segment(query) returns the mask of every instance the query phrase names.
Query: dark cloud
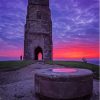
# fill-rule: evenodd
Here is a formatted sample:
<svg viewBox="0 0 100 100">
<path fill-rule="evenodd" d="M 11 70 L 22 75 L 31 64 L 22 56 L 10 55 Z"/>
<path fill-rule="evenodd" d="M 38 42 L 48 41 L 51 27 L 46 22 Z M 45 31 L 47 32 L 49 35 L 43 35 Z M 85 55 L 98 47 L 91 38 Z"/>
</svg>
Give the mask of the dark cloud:
<svg viewBox="0 0 100 100">
<path fill-rule="evenodd" d="M 11 45 L 15 47 L 15 45 L 19 47 L 24 47 L 22 46 L 23 44 L 24 28 L 25 20 L 26 16 L 25 18 L 26 14 L 27 2 L 26 0 L 9 0 L 11 1 L 5 0 L 0 0 L 0 14 L 1 12 L 0 17 L 0 38 L 5 42 L 9 45 Z"/>
<path fill-rule="evenodd" d="M 77 40 L 77 41 L 79 40 L 83 41 L 83 42 L 88 40 L 88 43 L 92 41 L 97 43 L 99 35 L 99 16 L 98 18 L 99 14 L 99 1 L 97 0 L 70 0 L 70 3 L 69 0 L 63 0 L 59 1 L 55 0 L 54 1 L 52 0 L 51 3 L 51 8 L 53 12 L 52 11 L 53 18 L 53 31 L 54 35 L 53 33 L 55 39 L 54 40 L 54 44 L 57 41 L 59 41 L 63 43 L 63 41 L 66 42 L 66 46 L 67 44 L 67 42 L 71 40 L 71 42 L 72 44 L 72 40 L 78 39 Z"/>
</svg>

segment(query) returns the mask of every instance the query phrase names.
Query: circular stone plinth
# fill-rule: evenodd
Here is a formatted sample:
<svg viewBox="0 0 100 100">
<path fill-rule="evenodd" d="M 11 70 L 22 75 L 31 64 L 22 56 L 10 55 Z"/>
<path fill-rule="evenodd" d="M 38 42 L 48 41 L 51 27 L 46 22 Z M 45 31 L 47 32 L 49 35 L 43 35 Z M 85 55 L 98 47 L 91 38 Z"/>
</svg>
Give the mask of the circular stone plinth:
<svg viewBox="0 0 100 100">
<path fill-rule="evenodd" d="M 45 97 L 57 99 L 67 99 L 69 100 L 71 99 L 80 100 L 78 99 L 77 98 L 87 97 L 85 96 L 90 96 L 92 95 L 93 83 L 93 73 L 89 70 L 85 69 L 73 68 L 47 68 L 49 69 L 44 69 L 38 70 L 35 74 L 35 93 Z M 83 99 L 79 99 L 81 100 Z"/>
</svg>

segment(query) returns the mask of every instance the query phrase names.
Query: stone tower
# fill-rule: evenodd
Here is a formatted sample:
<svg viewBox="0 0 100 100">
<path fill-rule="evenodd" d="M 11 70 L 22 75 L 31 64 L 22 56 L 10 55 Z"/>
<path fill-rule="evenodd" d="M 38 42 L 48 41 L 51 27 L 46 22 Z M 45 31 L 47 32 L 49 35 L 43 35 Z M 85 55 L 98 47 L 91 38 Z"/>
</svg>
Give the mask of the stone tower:
<svg viewBox="0 0 100 100">
<path fill-rule="evenodd" d="M 28 0 L 27 14 L 25 27 L 24 42 L 24 59 L 27 60 L 38 60 L 38 56 L 40 52 L 42 56 L 42 60 L 52 60 L 52 28 L 51 13 L 49 7 L 49 0 Z"/>
</svg>

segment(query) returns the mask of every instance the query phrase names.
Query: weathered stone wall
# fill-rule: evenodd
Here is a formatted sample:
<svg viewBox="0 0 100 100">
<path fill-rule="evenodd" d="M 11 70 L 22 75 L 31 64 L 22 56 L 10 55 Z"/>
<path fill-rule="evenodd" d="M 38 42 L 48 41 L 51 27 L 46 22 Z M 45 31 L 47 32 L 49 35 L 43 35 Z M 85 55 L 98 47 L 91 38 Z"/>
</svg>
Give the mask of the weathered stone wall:
<svg viewBox="0 0 100 100">
<path fill-rule="evenodd" d="M 27 14 L 25 27 L 25 31 L 24 46 L 24 59 L 30 59 L 34 60 L 35 58 L 35 54 L 34 52 L 37 47 L 40 47 L 42 49 L 43 53 L 43 60 L 52 60 L 52 26 L 51 15 L 49 7 L 49 0 L 29 0 L 27 10 Z"/>
</svg>

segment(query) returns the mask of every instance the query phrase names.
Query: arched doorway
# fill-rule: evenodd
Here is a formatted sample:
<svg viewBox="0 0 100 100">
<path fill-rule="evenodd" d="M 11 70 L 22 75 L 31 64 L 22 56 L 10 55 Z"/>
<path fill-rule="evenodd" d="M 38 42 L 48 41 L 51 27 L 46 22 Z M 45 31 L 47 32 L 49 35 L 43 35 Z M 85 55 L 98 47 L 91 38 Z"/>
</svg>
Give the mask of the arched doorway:
<svg viewBox="0 0 100 100">
<path fill-rule="evenodd" d="M 35 60 L 43 60 L 43 52 L 41 47 L 37 47 L 35 50 L 34 54 L 35 56 Z"/>
</svg>

